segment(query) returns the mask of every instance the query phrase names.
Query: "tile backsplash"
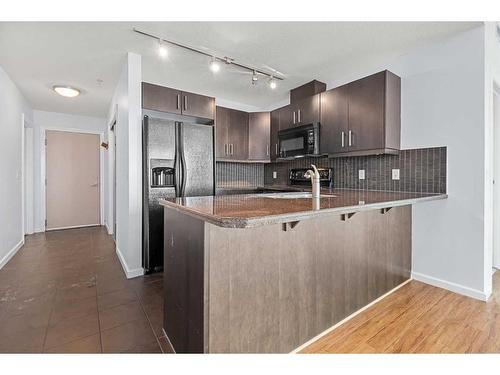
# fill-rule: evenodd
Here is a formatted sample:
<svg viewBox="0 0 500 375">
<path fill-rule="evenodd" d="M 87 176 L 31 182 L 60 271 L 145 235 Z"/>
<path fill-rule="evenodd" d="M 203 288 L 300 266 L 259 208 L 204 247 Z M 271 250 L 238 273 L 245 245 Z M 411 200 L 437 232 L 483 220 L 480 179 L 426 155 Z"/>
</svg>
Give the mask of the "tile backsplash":
<svg viewBox="0 0 500 375">
<path fill-rule="evenodd" d="M 446 193 L 446 163 L 447 151 L 445 146 L 435 148 L 412 149 L 400 151 L 398 155 L 380 155 L 334 158 L 305 158 L 288 161 L 270 163 L 264 166 L 264 184 L 287 184 L 290 168 L 305 168 L 315 163 L 318 167 L 326 167 L 333 168 L 334 188 L 345 188 L 366 190 L 406 191 L 411 192 L 436 193 Z M 392 180 L 392 169 L 399 169 L 400 180 Z M 365 179 L 361 180 L 357 177 L 360 169 L 365 169 Z M 273 180 L 273 171 L 277 171 L 277 178 Z"/>
<path fill-rule="evenodd" d="M 218 188 L 235 187 L 255 187 L 264 185 L 264 165 L 260 163 L 244 163 L 222 162 L 216 162 L 216 185 Z"/>
</svg>

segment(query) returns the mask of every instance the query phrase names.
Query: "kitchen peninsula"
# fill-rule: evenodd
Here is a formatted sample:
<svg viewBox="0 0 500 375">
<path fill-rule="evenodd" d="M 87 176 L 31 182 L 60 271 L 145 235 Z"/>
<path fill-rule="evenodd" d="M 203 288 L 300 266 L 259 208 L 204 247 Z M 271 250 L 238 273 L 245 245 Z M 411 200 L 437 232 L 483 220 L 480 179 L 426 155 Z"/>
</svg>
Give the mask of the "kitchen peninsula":
<svg viewBox="0 0 500 375">
<path fill-rule="evenodd" d="M 302 192 L 172 198 L 159 201 L 164 207 L 165 268 L 164 283 L 165 302 L 164 311 L 164 329 L 175 350 L 179 352 L 212 353 L 285 353 L 293 350 L 410 278 L 411 264 L 411 204 L 445 198 L 447 194 L 433 194 L 332 189 L 324 191 L 320 199 L 313 199 L 309 193 Z"/>
</svg>

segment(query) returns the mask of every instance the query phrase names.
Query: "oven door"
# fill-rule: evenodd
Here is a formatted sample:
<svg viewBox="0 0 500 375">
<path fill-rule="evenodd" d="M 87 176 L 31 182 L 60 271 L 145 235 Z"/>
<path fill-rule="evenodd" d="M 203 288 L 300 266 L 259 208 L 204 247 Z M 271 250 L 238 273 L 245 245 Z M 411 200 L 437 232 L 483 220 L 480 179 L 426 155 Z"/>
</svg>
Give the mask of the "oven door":
<svg viewBox="0 0 500 375">
<path fill-rule="evenodd" d="M 316 140 L 318 134 L 316 130 L 317 126 L 311 125 L 307 125 L 279 131 L 278 135 L 279 141 L 279 158 L 289 158 L 300 157 L 317 153 Z"/>
</svg>

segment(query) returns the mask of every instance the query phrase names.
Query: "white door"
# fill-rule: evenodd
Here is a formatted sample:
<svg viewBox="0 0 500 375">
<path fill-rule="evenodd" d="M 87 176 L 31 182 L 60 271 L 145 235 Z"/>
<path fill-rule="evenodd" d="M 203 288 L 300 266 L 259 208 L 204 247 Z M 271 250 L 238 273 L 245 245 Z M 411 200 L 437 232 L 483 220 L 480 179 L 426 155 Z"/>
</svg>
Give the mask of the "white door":
<svg viewBox="0 0 500 375">
<path fill-rule="evenodd" d="M 59 131 L 46 131 L 46 152 L 46 230 L 60 229 L 85 226 L 100 225 L 100 191 L 99 187 L 100 165 L 100 157 L 99 153 L 100 141 L 99 135 Z"/>
</svg>

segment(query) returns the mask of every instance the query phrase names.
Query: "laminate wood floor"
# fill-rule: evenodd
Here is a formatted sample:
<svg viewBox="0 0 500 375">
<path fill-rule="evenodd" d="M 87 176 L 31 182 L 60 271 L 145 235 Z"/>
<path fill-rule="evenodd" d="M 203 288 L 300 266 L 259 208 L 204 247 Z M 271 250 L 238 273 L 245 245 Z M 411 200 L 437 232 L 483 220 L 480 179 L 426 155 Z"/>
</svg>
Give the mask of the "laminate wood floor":
<svg viewBox="0 0 500 375">
<path fill-rule="evenodd" d="M 44 233 L 27 236 L 25 244 L 18 252 L 0 271 L 0 353 L 123 353 L 159 353 L 172 351 L 162 332 L 163 309 L 162 276 L 158 274 L 130 279 L 126 278 L 116 254 L 114 242 L 102 226 Z"/>
<path fill-rule="evenodd" d="M 412 281 L 302 350 L 301 353 L 500 353 L 500 270 L 494 274 L 493 287 L 494 293 L 487 302 L 482 302 L 418 282 Z"/>
</svg>

